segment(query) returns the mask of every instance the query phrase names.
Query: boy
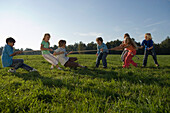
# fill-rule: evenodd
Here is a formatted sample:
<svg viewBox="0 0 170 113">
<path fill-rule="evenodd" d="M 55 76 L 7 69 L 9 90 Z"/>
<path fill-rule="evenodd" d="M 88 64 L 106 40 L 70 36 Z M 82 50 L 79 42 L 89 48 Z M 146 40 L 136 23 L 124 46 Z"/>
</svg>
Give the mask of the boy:
<svg viewBox="0 0 170 113">
<path fill-rule="evenodd" d="M 22 68 L 30 72 L 36 71 L 36 70 L 29 66 L 25 64 L 24 63 L 23 59 L 13 59 L 13 56 L 17 55 L 22 53 L 22 51 L 13 52 L 13 47 L 16 41 L 12 38 L 10 37 L 6 39 L 6 44 L 3 49 L 2 54 L 2 58 L 1 56 L 2 60 L 2 63 L 3 67 L 13 67 L 7 71 L 10 72 L 15 73 L 18 68 Z"/>
<path fill-rule="evenodd" d="M 79 67 L 84 68 L 88 68 L 85 66 L 83 66 L 79 64 L 76 62 L 74 62 L 78 59 L 75 57 L 66 57 L 73 52 L 70 52 L 67 54 L 65 47 L 66 47 L 66 41 L 65 40 L 61 40 L 57 43 L 59 44 L 59 48 L 54 51 L 54 55 L 58 55 L 57 58 L 58 60 L 61 64 L 62 65 L 66 67 L 76 68 Z"/>
<path fill-rule="evenodd" d="M 100 63 L 100 60 L 102 60 L 103 66 L 103 68 L 107 68 L 107 62 L 106 58 L 108 53 L 109 52 L 107 47 L 106 44 L 103 43 L 103 41 L 102 37 L 98 37 L 96 40 L 97 44 L 97 54 L 96 52 L 97 57 L 96 64 L 96 68 L 98 68 Z"/>
</svg>

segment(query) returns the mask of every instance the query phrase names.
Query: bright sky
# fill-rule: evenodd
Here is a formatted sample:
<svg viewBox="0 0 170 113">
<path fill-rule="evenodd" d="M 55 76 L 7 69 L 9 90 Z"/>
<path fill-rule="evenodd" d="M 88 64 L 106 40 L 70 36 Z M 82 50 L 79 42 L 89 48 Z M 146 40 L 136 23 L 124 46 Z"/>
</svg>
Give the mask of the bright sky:
<svg viewBox="0 0 170 113">
<path fill-rule="evenodd" d="M 57 43 L 60 39 L 65 39 L 67 42 L 67 44 L 73 44 L 76 42 L 82 41 L 88 43 L 95 40 L 97 36 L 102 36 L 105 42 L 118 39 L 123 40 L 123 34 L 127 32 L 138 41 L 142 41 L 146 32 L 152 32 L 154 42 L 159 43 L 167 37 L 170 33 L 170 0 L 0 0 L 0 47 L 5 45 L 5 41 L 8 36 L 12 37 L 16 39 L 15 48 L 26 48 L 39 49 L 44 33 L 50 33 L 52 37 L 51 37 L 50 41 L 52 46 Z"/>
</svg>

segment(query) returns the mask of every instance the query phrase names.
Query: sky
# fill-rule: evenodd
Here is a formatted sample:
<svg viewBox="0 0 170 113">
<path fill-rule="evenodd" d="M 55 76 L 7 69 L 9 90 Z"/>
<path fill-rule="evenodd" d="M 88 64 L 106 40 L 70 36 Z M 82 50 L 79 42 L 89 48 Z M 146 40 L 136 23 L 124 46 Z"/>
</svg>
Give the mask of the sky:
<svg viewBox="0 0 170 113">
<path fill-rule="evenodd" d="M 164 40 L 168 36 L 170 36 L 170 0 L 0 0 L 0 47 L 5 45 L 5 40 L 9 37 L 13 37 L 16 41 L 15 48 L 30 48 L 35 50 L 39 49 L 44 33 L 51 33 L 51 38 L 50 40 L 51 46 L 57 45 L 59 40 L 62 39 L 66 40 L 68 44 L 73 44 L 81 41 L 85 43 L 95 42 L 96 37 L 100 36 L 104 38 L 104 42 L 113 41 L 118 39 L 123 40 L 124 33 L 129 33 L 137 42 L 141 42 L 144 38 L 144 34 L 148 32 L 152 34 L 153 39 L 155 43 L 159 43 Z"/>
</svg>

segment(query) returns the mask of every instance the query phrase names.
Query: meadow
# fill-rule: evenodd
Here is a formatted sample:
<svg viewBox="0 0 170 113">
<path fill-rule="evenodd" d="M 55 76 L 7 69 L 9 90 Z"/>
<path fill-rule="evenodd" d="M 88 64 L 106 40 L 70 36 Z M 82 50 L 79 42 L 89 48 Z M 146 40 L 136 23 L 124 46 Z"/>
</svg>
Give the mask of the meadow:
<svg viewBox="0 0 170 113">
<path fill-rule="evenodd" d="M 0 112 L 8 113 L 19 112 L 26 112 L 35 113 L 40 112 L 45 113 L 51 112 L 80 113 L 78 112 L 87 113 L 94 113 L 105 112 L 109 113 L 120 112 L 151 113 L 149 112 L 162 113 L 162 112 L 167 113 L 170 111 L 170 55 L 158 55 L 158 61 L 161 67 L 157 68 L 155 66 L 153 60 L 149 55 L 148 64 L 146 68 L 141 67 L 143 56 L 139 54 L 140 60 L 133 58 L 140 66 L 136 68 L 132 66 L 128 69 L 122 69 L 122 63 L 120 60 L 120 55 L 110 55 L 107 57 L 108 65 L 108 69 L 103 69 L 101 64 L 99 68 L 94 68 L 95 64 L 96 56 L 94 55 L 83 55 L 69 55 L 72 57 L 76 56 L 78 58 L 78 62 L 83 65 L 88 66 L 88 69 L 79 69 L 81 68 L 73 69 L 61 67 L 65 70 L 50 70 L 50 64 L 46 61 L 45 61 L 41 55 L 35 55 L 31 56 L 21 55 L 13 58 L 21 58 L 25 60 L 25 63 L 37 69 L 39 72 L 33 72 L 29 73 L 22 69 L 17 70 L 17 73 L 9 73 L 7 72 L 9 68 L 3 68 L 0 65 Z"/>
</svg>

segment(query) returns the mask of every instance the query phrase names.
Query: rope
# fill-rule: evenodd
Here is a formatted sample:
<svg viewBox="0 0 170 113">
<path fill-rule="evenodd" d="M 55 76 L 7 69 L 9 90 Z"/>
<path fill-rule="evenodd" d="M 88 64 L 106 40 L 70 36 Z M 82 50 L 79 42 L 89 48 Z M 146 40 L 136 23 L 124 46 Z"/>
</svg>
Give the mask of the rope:
<svg viewBox="0 0 170 113">
<path fill-rule="evenodd" d="M 85 52 L 83 53 L 88 52 L 94 52 L 98 50 L 84 50 L 82 51 L 72 51 L 72 53 L 80 53 Z M 42 50 L 32 50 L 30 51 L 23 51 L 23 53 L 34 52 L 38 52 Z M 139 60 L 139 57 L 130 52 L 131 54 Z M 111 49 L 103 49 L 106 50 L 113 50 Z M 119 51 L 121 50 L 116 50 Z"/>
</svg>

